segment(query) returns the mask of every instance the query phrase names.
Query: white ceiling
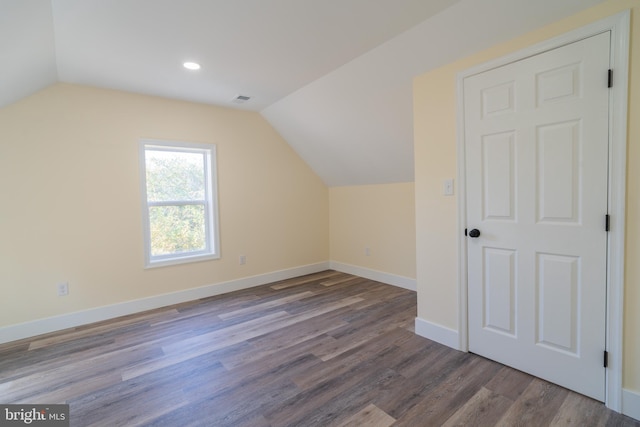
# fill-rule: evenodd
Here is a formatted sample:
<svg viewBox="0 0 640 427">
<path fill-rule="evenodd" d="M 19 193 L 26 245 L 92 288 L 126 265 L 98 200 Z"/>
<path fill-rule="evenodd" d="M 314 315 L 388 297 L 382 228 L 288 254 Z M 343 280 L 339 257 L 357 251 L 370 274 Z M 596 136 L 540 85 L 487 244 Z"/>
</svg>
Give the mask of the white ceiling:
<svg viewBox="0 0 640 427">
<path fill-rule="evenodd" d="M 59 81 L 69 82 L 259 111 L 329 186 L 413 181 L 412 98 L 412 78 L 436 67 L 594 5 L 601 0 L 181 0 L 0 0 L 0 108 Z M 180 64 L 189 59 L 201 63 L 202 69 L 195 72 L 184 70 Z M 253 97 L 242 106 L 230 102 L 239 94 Z"/>
</svg>

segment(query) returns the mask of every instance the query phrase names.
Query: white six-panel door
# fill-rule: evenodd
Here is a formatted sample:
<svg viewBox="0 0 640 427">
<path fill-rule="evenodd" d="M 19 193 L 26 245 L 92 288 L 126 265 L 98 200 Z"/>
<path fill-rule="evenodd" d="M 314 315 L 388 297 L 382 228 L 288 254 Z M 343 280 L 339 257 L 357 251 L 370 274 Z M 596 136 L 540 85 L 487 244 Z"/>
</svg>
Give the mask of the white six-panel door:
<svg viewBox="0 0 640 427">
<path fill-rule="evenodd" d="M 604 224 L 607 211 L 608 101 L 607 77 L 610 36 L 608 32 L 464 79 L 464 102 L 468 230 L 477 229 L 481 235 L 467 238 L 469 350 L 602 401 L 605 393 L 605 370 L 603 366 L 605 343 L 606 271 L 607 237 Z"/>
</svg>

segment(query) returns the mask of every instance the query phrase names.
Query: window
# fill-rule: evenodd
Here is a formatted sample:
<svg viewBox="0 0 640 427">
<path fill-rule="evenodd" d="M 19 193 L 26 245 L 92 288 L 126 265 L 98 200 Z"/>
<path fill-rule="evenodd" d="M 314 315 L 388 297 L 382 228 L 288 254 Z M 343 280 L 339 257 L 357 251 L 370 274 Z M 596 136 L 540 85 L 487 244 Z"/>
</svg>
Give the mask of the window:
<svg viewBox="0 0 640 427">
<path fill-rule="evenodd" d="M 142 187 L 146 267 L 150 267 L 210 259 L 219 258 L 219 244 L 217 222 L 217 198 L 215 145 L 144 140 L 140 144 L 141 176 Z"/>
</svg>

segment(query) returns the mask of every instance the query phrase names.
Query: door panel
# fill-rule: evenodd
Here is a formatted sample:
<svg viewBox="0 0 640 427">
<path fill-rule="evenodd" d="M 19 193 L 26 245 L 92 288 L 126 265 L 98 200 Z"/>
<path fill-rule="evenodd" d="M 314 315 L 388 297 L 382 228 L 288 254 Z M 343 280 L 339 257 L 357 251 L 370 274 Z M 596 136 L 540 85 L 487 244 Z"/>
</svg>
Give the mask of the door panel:
<svg viewBox="0 0 640 427">
<path fill-rule="evenodd" d="M 537 185 L 538 223 L 552 223 L 558 221 L 568 223 L 578 224 L 580 204 L 578 198 L 580 194 L 580 175 L 578 167 L 580 157 L 580 144 L 582 140 L 579 134 L 581 127 L 580 121 L 570 121 L 563 123 L 557 123 L 540 126 L 537 133 Z"/>
<path fill-rule="evenodd" d="M 582 62 L 571 64 L 539 73 L 536 77 L 537 99 L 537 106 L 544 106 L 551 103 L 564 101 L 570 97 L 580 97 Z"/>
<path fill-rule="evenodd" d="M 607 236 L 603 226 L 607 207 L 608 106 L 607 71 L 609 67 L 609 34 L 608 32 L 464 79 L 464 95 L 467 207 L 467 226 L 482 231 L 478 238 L 469 238 L 467 243 L 469 314 L 469 347 L 471 351 L 604 401 L 605 375 L 602 360 L 605 343 L 606 251 Z"/>
<path fill-rule="evenodd" d="M 482 140 L 482 156 L 484 176 L 482 182 L 484 219 L 513 221 L 515 217 L 515 197 L 513 184 L 514 180 L 514 132 L 507 132 L 499 134 L 485 136 Z"/>
<path fill-rule="evenodd" d="M 484 248 L 484 270 L 485 274 L 484 287 L 485 305 L 484 309 L 485 317 L 483 324 L 485 328 L 491 329 L 496 332 L 514 336 L 516 332 L 515 325 L 516 313 L 515 298 L 516 272 L 515 251 L 495 248 Z"/>
<path fill-rule="evenodd" d="M 537 343 L 543 345 L 552 350 L 557 350 L 577 355 L 577 342 L 580 334 L 576 308 L 580 291 L 580 282 L 577 275 L 580 270 L 579 265 L 580 259 L 576 257 L 550 254 L 537 254 L 538 264 L 536 291 L 536 298 L 538 307 L 537 314 Z"/>
</svg>

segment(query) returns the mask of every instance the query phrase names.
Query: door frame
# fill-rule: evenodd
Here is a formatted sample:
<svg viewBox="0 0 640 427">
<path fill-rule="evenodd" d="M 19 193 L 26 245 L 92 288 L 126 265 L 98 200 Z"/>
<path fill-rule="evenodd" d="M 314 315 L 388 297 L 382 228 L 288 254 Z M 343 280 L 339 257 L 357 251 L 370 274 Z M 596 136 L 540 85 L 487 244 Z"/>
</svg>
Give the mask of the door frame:
<svg viewBox="0 0 640 427">
<path fill-rule="evenodd" d="M 613 86 L 609 93 L 609 135 L 608 212 L 611 218 L 611 226 L 607 241 L 607 290 L 606 313 L 606 339 L 605 346 L 608 353 L 608 367 L 605 371 L 605 405 L 619 413 L 622 409 L 623 316 L 624 288 L 626 180 L 627 132 L 630 10 L 627 10 L 548 40 L 460 72 L 457 77 L 457 174 L 458 192 L 457 196 L 458 302 L 458 323 L 459 349 L 468 352 L 468 297 L 467 266 L 467 238 L 463 232 L 467 228 L 466 207 L 466 156 L 465 152 L 464 99 L 463 83 L 465 78 L 563 46 L 607 31 L 611 31 L 611 43 L 610 60 L 613 71 Z"/>
</svg>

